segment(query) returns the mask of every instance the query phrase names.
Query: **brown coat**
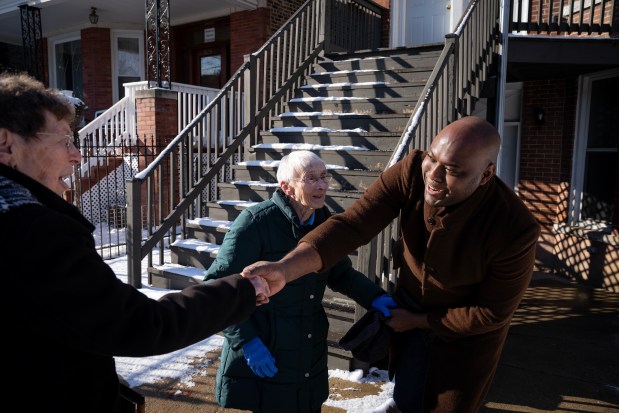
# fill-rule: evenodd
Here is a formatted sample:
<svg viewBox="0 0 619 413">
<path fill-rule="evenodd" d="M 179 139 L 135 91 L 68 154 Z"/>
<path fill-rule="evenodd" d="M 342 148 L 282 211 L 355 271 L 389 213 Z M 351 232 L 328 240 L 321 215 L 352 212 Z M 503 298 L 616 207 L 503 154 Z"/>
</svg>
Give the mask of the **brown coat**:
<svg viewBox="0 0 619 413">
<path fill-rule="evenodd" d="M 401 268 L 398 285 L 409 293 L 427 314 L 432 331 L 436 337 L 431 346 L 428 377 L 425 394 L 425 411 L 442 412 L 477 412 L 492 382 L 512 317 L 531 279 L 535 257 L 535 247 L 541 230 L 534 217 L 513 191 L 496 177 L 477 189 L 467 200 L 456 206 L 438 209 L 428 206 L 423 200 L 424 190 L 421 168 L 424 152 L 414 151 L 404 159 L 385 171 L 358 201 L 343 213 L 336 215 L 301 240 L 313 246 L 320 254 L 325 268 L 330 267 L 342 256 L 368 242 L 401 212 L 402 216 L 400 240 L 393 253 L 394 263 Z"/>
</svg>

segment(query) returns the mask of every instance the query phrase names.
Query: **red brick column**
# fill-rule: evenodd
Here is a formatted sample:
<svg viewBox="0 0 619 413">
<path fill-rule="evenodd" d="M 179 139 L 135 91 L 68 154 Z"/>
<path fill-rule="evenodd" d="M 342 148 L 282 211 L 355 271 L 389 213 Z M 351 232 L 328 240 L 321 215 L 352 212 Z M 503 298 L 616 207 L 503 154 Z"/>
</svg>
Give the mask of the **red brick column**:
<svg viewBox="0 0 619 413">
<path fill-rule="evenodd" d="M 85 117 L 87 121 L 93 120 L 95 111 L 109 108 L 113 104 L 112 89 L 112 63 L 111 50 L 110 29 L 106 28 L 91 27 L 81 30 L 81 39 L 83 66 L 82 74 L 83 78 L 84 96 L 84 101 L 88 107 Z"/>
</svg>

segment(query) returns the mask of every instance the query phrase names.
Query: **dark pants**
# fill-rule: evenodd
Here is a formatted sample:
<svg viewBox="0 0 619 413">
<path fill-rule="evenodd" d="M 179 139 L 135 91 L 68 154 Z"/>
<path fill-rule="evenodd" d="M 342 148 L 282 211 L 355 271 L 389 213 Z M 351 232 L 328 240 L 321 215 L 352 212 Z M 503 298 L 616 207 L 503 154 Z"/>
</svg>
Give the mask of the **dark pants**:
<svg viewBox="0 0 619 413">
<path fill-rule="evenodd" d="M 393 398 L 399 410 L 406 413 L 423 413 L 423 397 L 425 385 L 428 360 L 428 348 L 423 334 L 421 330 L 414 330 L 404 333 L 400 338 L 400 349 L 398 354 L 398 358 L 395 362 L 394 378 L 395 382 Z"/>
</svg>

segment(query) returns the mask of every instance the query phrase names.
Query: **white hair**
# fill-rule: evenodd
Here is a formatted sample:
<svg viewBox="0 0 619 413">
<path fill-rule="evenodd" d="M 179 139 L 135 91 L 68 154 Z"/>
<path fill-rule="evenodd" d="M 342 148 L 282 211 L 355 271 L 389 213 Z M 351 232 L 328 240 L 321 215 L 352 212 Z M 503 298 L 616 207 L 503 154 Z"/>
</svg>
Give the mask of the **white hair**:
<svg viewBox="0 0 619 413">
<path fill-rule="evenodd" d="M 278 182 L 283 182 L 281 181 L 289 182 L 293 179 L 301 176 L 306 169 L 314 162 L 318 161 L 324 164 L 324 161 L 317 155 L 311 151 L 303 150 L 294 151 L 282 158 L 277 171 L 277 178 Z"/>
</svg>

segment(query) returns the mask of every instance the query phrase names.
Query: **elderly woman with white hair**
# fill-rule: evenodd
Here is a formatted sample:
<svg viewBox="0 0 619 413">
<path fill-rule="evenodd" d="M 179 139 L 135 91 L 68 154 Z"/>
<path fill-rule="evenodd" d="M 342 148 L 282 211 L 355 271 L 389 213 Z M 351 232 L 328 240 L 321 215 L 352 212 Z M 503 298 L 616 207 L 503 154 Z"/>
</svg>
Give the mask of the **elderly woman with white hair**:
<svg viewBox="0 0 619 413">
<path fill-rule="evenodd" d="M 259 307 L 249 320 L 224 329 L 225 340 L 215 386 L 216 400 L 221 406 L 257 412 L 318 413 L 328 396 L 327 337 L 329 324 L 321 302 L 327 286 L 353 299 L 365 308 L 375 307 L 389 316 L 389 307 L 394 307 L 395 303 L 390 296 L 361 273 L 352 268 L 350 259 L 346 257 L 328 271 L 310 274 L 286 285 L 281 292 L 271 297 L 269 303 Z M 325 163 L 315 154 L 309 151 L 294 151 L 281 159 L 277 174 L 279 187 L 270 199 L 248 208 L 239 215 L 226 235 L 216 259 L 207 272 L 204 280 L 211 280 L 242 271 L 245 266 L 260 260 L 277 261 L 295 247 L 299 239 L 326 220 L 331 214 L 324 204 L 331 176 L 327 172 Z"/>
</svg>

